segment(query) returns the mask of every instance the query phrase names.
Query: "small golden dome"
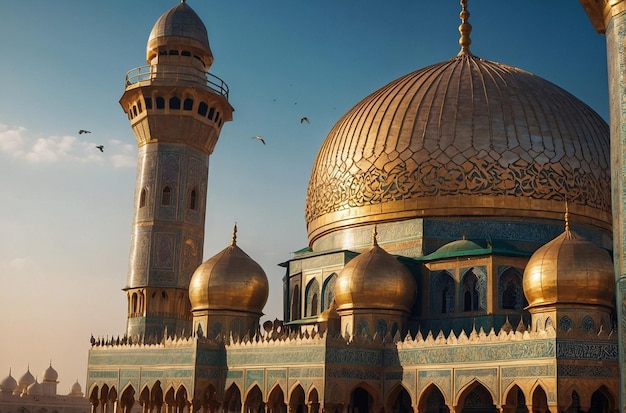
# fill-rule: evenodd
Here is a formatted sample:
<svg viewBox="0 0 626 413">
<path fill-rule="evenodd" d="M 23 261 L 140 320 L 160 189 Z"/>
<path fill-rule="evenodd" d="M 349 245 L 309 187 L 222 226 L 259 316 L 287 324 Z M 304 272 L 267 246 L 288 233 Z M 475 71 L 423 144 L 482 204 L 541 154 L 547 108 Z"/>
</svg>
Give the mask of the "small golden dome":
<svg viewBox="0 0 626 413">
<path fill-rule="evenodd" d="M 560 303 L 594 304 L 611 307 L 615 291 L 614 266 L 608 253 L 582 237 L 566 228 L 565 232 L 553 240 L 538 249 L 531 257 L 525 269 L 523 279 L 523 288 L 530 307 Z"/>
<path fill-rule="evenodd" d="M 42 376 L 42 381 L 47 381 L 56 382 L 58 378 L 58 374 L 56 370 L 50 365 L 44 372 Z"/>
<path fill-rule="evenodd" d="M 329 308 L 320 313 L 316 320 L 318 323 L 323 322 L 327 322 L 327 321 L 340 318 L 339 314 L 337 312 L 337 305 L 335 300 L 334 299 Z"/>
<path fill-rule="evenodd" d="M 27 372 L 22 375 L 18 382 L 20 386 L 25 387 L 27 387 L 35 382 L 35 378 L 27 367 Z"/>
<path fill-rule="evenodd" d="M 336 281 L 335 290 L 335 300 L 338 312 L 345 309 L 378 309 L 399 310 L 405 312 L 410 312 L 417 293 L 417 288 L 415 280 L 409 270 L 394 257 L 379 246 L 374 239 L 374 246 L 369 250 L 352 259 L 340 272 Z"/>
<path fill-rule="evenodd" d="M 269 285 L 267 277 L 261 266 L 236 245 L 235 236 L 233 236 L 233 242 L 226 248 L 199 266 L 192 275 L 189 288 L 189 294 L 192 311 L 205 310 L 228 310 L 249 312 L 261 315 L 269 294 Z"/>
</svg>

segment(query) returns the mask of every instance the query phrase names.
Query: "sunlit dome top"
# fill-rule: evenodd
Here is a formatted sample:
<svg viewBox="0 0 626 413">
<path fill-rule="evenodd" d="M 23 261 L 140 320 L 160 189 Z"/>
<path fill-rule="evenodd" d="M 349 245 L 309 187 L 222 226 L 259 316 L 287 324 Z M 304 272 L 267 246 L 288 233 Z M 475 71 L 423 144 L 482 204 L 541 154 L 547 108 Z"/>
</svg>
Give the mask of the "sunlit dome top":
<svg viewBox="0 0 626 413">
<path fill-rule="evenodd" d="M 261 315 L 269 294 L 269 285 L 267 277 L 261 266 L 236 245 L 236 236 L 233 234 L 233 241 L 229 246 L 199 266 L 191 277 L 189 292 L 192 311 L 205 310 L 222 310 L 241 311 Z"/>
<path fill-rule="evenodd" d="M 38 382 L 36 381 L 27 387 L 27 393 L 30 395 L 43 395 L 43 386 Z"/>
<path fill-rule="evenodd" d="M 56 382 L 58 378 L 58 374 L 56 370 L 50 365 L 44 372 L 42 377 L 42 381 L 51 381 Z"/>
<path fill-rule="evenodd" d="M 307 191 L 305 211 L 310 246 L 320 238 L 336 231 L 360 225 L 423 217 L 490 217 L 508 219 L 541 219 L 560 220 L 563 201 L 569 199 L 571 216 L 579 223 L 610 235 L 611 230 L 609 128 L 605 121 L 586 104 L 554 84 L 522 69 L 479 58 L 469 52 L 469 36 L 467 32 L 461 39 L 462 51 L 452 59 L 423 68 L 398 78 L 369 95 L 347 112 L 332 128 L 320 148 L 313 166 Z"/>
<path fill-rule="evenodd" d="M 72 396 L 83 396 L 83 394 L 81 386 L 78 382 L 78 379 L 71 387 L 69 395 Z"/>
<path fill-rule="evenodd" d="M 573 232 L 566 225 L 566 230 L 559 236 L 537 250 L 531 257 L 525 268 L 523 279 L 523 288 L 530 308 L 544 305 L 563 304 L 584 304 L 601 305 L 611 307 L 615 292 L 614 269 L 609 253 Z"/>
<path fill-rule="evenodd" d="M 157 20 L 152 29 L 149 36 L 147 46 L 147 59 L 149 63 L 152 58 L 160 53 L 168 54 L 172 50 L 176 50 L 177 55 L 186 52 L 199 57 L 204 63 L 207 68 L 212 64 L 213 58 L 209 43 L 207 30 L 204 24 L 200 18 L 196 13 L 187 3 L 183 1 L 170 9 L 166 12 Z"/>
<path fill-rule="evenodd" d="M 22 387 L 26 387 L 30 385 L 35 382 L 35 378 L 30 372 L 29 368 L 28 368 L 26 373 L 24 373 L 18 381 L 18 384 Z"/>
<path fill-rule="evenodd" d="M 417 288 L 415 280 L 409 270 L 393 256 L 380 247 L 375 240 L 372 248 L 351 260 L 339 273 L 335 285 L 335 300 L 338 312 L 347 309 L 363 309 L 394 310 L 409 313 L 417 295 Z"/>
<path fill-rule="evenodd" d="M 18 385 L 16 380 L 12 377 L 11 373 L 9 370 L 9 375 L 0 382 L 0 390 L 5 393 L 9 393 L 9 394 L 16 390 Z"/>
</svg>

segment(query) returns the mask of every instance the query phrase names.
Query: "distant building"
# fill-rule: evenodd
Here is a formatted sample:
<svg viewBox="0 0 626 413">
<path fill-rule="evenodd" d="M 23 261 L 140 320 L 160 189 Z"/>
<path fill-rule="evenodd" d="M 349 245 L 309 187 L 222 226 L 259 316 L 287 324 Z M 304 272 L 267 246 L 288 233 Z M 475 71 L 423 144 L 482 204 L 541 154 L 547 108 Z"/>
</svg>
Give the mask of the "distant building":
<svg viewBox="0 0 626 413">
<path fill-rule="evenodd" d="M 202 263 L 209 159 L 224 123 L 233 119 L 226 83 L 207 73 L 213 60 L 204 23 L 184 0 L 157 19 L 147 43 L 147 65 L 129 72 L 120 102 L 131 123 L 139 148 L 129 275 L 124 289 L 128 298 L 127 332 L 116 339 L 93 339 L 89 356 L 87 395 L 95 412 L 361 413 L 398 412 L 619 412 L 620 371 L 615 302 L 615 275 L 610 253 L 612 246 L 609 127 L 590 107 L 559 87 L 524 70 L 476 57 L 469 50 L 471 28 L 465 0 L 461 2 L 461 51 L 451 59 L 402 76 L 357 103 L 329 132 L 314 163 L 305 203 L 309 245 L 283 264 L 284 319 L 258 325 L 270 290 L 264 270 L 236 244 L 236 227 L 231 245 Z"/>
<path fill-rule="evenodd" d="M 29 369 L 17 380 L 10 374 L 0 382 L 0 413 L 89 413 L 91 409 L 89 400 L 85 398 L 80 385 L 77 381 L 72 385 L 67 395 L 57 395 L 58 373 L 51 365 L 42 374 L 40 382 L 33 376 Z"/>
</svg>

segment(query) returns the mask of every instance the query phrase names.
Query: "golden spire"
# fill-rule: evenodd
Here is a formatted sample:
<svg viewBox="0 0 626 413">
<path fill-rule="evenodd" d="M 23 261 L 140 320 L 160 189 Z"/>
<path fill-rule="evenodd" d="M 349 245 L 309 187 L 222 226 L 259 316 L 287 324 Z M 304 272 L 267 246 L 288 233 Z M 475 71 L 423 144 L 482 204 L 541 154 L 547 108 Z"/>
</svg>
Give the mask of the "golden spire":
<svg viewBox="0 0 626 413">
<path fill-rule="evenodd" d="M 459 42 L 461 49 L 457 55 L 471 55 L 469 48 L 471 41 L 470 35 L 472 28 L 471 24 L 468 23 L 468 21 L 470 14 L 467 8 L 467 0 L 461 0 L 460 3 L 462 9 L 460 13 L 460 17 L 462 22 L 459 27 L 459 31 L 461 35 Z"/>
<path fill-rule="evenodd" d="M 374 225 L 373 232 L 372 237 L 373 235 L 373 245 L 374 247 L 378 246 L 377 237 L 377 225 Z"/>
<path fill-rule="evenodd" d="M 565 212 L 564 216 L 565 224 L 565 231 L 568 232 L 569 230 L 569 218 L 568 203 L 566 198 L 565 203 Z"/>
<path fill-rule="evenodd" d="M 237 229 L 237 225 L 236 223 L 234 224 L 232 240 L 231 242 L 231 246 L 236 246 L 236 237 Z"/>
</svg>

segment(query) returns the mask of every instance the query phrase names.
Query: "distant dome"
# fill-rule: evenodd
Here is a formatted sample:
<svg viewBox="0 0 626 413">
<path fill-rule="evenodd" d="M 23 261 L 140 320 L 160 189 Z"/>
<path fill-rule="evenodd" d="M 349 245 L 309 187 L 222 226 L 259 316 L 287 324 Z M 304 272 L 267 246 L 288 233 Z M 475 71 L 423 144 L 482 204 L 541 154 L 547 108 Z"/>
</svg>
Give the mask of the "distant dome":
<svg viewBox="0 0 626 413">
<path fill-rule="evenodd" d="M 9 375 L 0 382 L 0 389 L 3 393 L 7 393 L 10 394 L 17 389 L 18 385 L 17 381 L 12 377 L 11 372 L 9 372 Z"/>
<path fill-rule="evenodd" d="M 318 153 L 310 176 L 305 211 L 310 246 L 320 238 L 335 231 L 360 225 L 424 217 L 480 217 L 560 219 L 562 203 L 566 196 L 570 203 L 570 211 L 577 221 L 610 235 L 612 221 L 610 199 L 609 128 L 605 121 L 588 106 L 569 93 L 550 82 L 523 70 L 467 54 L 461 54 L 452 59 L 420 69 L 397 79 L 369 95 L 346 113 L 329 132 Z"/>
<path fill-rule="evenodd" d="M 183 1 L 170 9 L 166 12 L 157 20 L 152 29 L 149 36 L 147 46 L 147 59 L 149 63 L 151 58 L 159 53 L 161 48 L 164 53 L 168 53 L 172 49 L 164 46 L 187 46 L 189 50 L 186 50 L 197 56 L 204 62 L 207 68 L 213 63 L 213 58 L 209 43 L 207 30 L 201 19 L 189 5 Z"/>
<path fill-rule="evenodd" d="M 36 381 L 27 387 L 27 394 L 32 395 L 43 395 L 43 386 L 38 382 Z"/>
<path fill-rule="evenodd" d="M 203 310 L 227 310 L 242 311 L 261 315 L 269 294 L 269 284 L 265 273 L 259 264 L 238 247 L 234 239 L 232 244 L 199 266 L 192 275 L 189 288 L 189 294 L 192 311 Z"/>
<path fill-rule="evenodd" d="M 35 378 L 30 372 L 28 367 L 26 374 L 25 372 L 18 381 L 19 386 L 23 388 L 25 388 L 29 386 L 35 382 Z"/>
<path fill-rule="evenodd" d="M 42 376 L 42 381 L 45 381 L 56 382 L 58 378 L 58 374 L 56 370 L 50 365 L 45 371 Z"/>
<path fill-rule="evenodd" d="M 359 255 L 350 261 L 339 273 L 335 285 L 335 300 L 338 312 L 345 309 L 377 309 L 398 310 L 404 312 L 410 312 L 417 293 L 417 288 L 415 280 L 409 270 L 393 256 L 376 244 L 371 249 Z"/>
<path fill-rule="evenodd" d="M 83 396 L 81 385 L 80 385 L 77 380 L 71 387 L 70 391 L 69 396 Z"/>
<path fill-rule="evenodd" d="M 614 267 L 610 256 L 607 252 L 568 229 L 564 233 L 538 249 L 531 257 L 525 268 L 523 279 L 523 289 L 530 307 L 560 303 L 591 304 L 611 307 L 615 292 Z"/>
</svg>

